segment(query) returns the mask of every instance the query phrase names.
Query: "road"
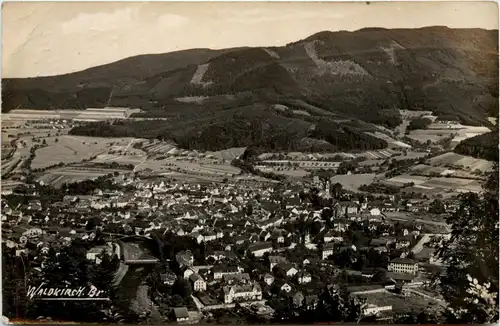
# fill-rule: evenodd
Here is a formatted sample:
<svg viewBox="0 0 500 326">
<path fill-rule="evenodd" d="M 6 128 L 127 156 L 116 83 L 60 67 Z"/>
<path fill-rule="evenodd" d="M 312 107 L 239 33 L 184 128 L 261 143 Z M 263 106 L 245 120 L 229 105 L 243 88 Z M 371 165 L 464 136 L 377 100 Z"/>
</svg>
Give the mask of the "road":
<svg viewBox="0 0 500 326">
<path fill-rule="evenodd" d="M 204 306 L 200 301 L 198 298 L 193 295 L 191 295 L 192 298 L 197 308 L 197 310 L 201 312 L 203 310 Z"/>
<path fill-rule="evenodd" d="M 430 241 L 431 237 L 435 236 L 433 235 L 435 234 L 423 234 L 423 236 L 418 242 L 411 250 L 411 252 L 415 254 L 420 253 L 423 249 L 424 244 Z"/>
<path fill-rule="evenodd" d="M 128 270 L 129 266 L 125 264 L 122 262 L 120 262 L 120 265 L 118 269 L 115 274 L 115 276 L 113 282 L 113 286 L 117 286 L 119 285 L 126 274 Z"/>
<path fill-rule="evenodd" d="M 147 285 L 141 285 L 138 287 L 137 294 L 137 299 L 139 306 L 139 308 L 143 311 L 150 311 L 153 306 L 152 302 L 151 301 L 148 296 L 148 292 L 149 288 Z"/>
</svg>

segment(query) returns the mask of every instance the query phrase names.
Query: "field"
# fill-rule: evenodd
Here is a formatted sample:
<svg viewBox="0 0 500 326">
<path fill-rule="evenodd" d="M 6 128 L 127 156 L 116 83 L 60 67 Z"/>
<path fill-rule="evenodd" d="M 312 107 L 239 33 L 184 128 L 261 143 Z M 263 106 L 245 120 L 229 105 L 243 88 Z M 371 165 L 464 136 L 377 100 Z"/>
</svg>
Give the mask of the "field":
<svg viewBox="0 0 500 326">
<path fill-rule="evenodd" d="M 374 151 L 366 151 L 358 153 L 345 153 L 341 152 L 331 153 L 313 153 L 291 152 L 286 154 L 286 159 L 293 160 L 308 160 L 313 159 L 320 160 L 324 159 L 328 160 L 339 156 L 346 159 L 365 158 L 369 160 L 373 160 L 386 159 L 390 157 L 397 158 L 396 154 L 401 152 L 388 148 Z M 281 153 L 264 153 L 258 156 L 260 160 L 265 160 L 274 155 L 277 155 Z"/>
<path fill-rule="evenodd" d="M 409 312 L 413 310 L 419 312 L 426 309 L 433 309 L 440 308 L 436 301 L 431 299 L 416 295 L 411 293 L 406 296 L 393 294 L 388 292 L 383 292 L 381 293 L 377 293 L 361 295 L 359 296 L 366 298 L 368 304 L 374 304 L 378 306 L 392 306 L 392 311 L 395 313 L 402 313 Z"/>
<path fill-rule="evenodd" d="M 52 169 L 48 171 L 38 178 L 39 181 L 43 181 L 44 184 L 50 185 L 56 188 L 60 187 L 65 183 L 69 183 L 98 178 L 99 176 L 103 176 L 108 174 L 112 174 L 116 170 L 108 169 L 84 168 L 85 167 L 63 167 L 65 168 Z M 126 172 L 124 171 L 117 171 L 120 172 Z"/>
<path fill-rule="evenodd" d="M 493 166 L 492 162 L 485 160 L 462 155 L 450 152 L 429 159 L 426 163 L 433 166 L 446 167 L 458 167 L 468 171 L 472 171 L 477 170 L 484 172 L 491 171 Z"/>
<path fill-rule="evenodd" d="M 90 162 L 97 163 L 110 163 L 115 162 L 121 165 L 126 165 L 130 164 L 134 165 L 134 166 L 143 162 L 147 159 L 145 155 L 127 155 L 105 154 L 99 154 L 95 159 Z"/>
<path fill-rule="evenodd" d="M 366 133 L 368 134 L 383 140 L 387 141 L 389 148 L 411 148 L 411 146 L 407 144 L 400 141 L 396 140 L 385 134 L 380 132 L 375 132 L 373 133 Z"/>
<path fill-rule="evenodd" d="M 13 110 L 7 113 L 2 113 L 2 120 L 9 121 L 16 121 L 39 120 L 47 119 L 68 120 L 96 120 L 121 119 L 129 117 L 132 113 L 136 113 L 141 110 L 136 109 L 122 108 L 116 108 L 111 108 L 95 109 L 89 108 L 85 110 Z"/>
<path fill-rule="evenodd" d="M 396 160 L 398 160 L 415 159 L 424 157 L 430 153 L 424 152 L 407 151 L 407 155 L 401 155 L 392 157 L 391 159 Z"/>
<path fill-rule="evenodd" d="M 245 152 L 246 148 L 247 147 L 242 147 L 238 148 L 230 148 L 225 150 L 214 152 L 208 152 L 205 154 L 210 155 L 211 155 L 218 158 L 229 161 L 231 161 L 236 158 L 240 156 Z"/>
<path fill-rule="evenodd" d="M 461 178 L 476 179 L 484 179 L 480 176 L 462 170 L 456 169 L 452 169 L 444 167 L 431 166 L 424 164 L 419 164 L 411 168 L 412 174 L 415 174 L 423 176 L 448 176 Z"/>
<path fill-rule="evenodd" d="M 256 166 L 257 169 L 263 172 L 268 172 L 273 173 L 278 175 L 282 175 L 292 177 L 300 178 L 305 177 L 309 175 L 309 172 L 303 169 L 297 168 L 293 169 L 281 168 L 279 169 L 271 167 L 263 166 Z"/>
<path fill-rule="evenodd" d="M 363 174 L 341 175 L 337 175 L 331 178 L 331 183 L 340 183 L 344 189 L 351 191 L 358 191 L 359 187 L 364 184 L 369 185 L 375 180 L 376 174 L 372 173 L 373 174 Z"/>
<path fill-rule="evenodd" d="M 156 160 L 145 160 L 135 166 L 135 171 L 139 172 L 141 171 L 159 173 L 177 172 L 183 174 L 190 174 L 213 177 L 229 177 L 235 174 L 240 174 L 240 169 L 232 166 L 228 163 L 222 164 L 214 164 L 214 160 L 204 159 L 193 160 L 174 158 L 166 158 L 168 159 Z"/>
<path fill-rule="evenodd" d="M 169 143 L 159 141 L 161 142 L 156 142 L 148 143 L 142 146 L 143 150 L 150 154 L 166 154 L 175 149 L 175 146 Z"/>
<path fill-rule="evenodd" d="M 394 186 L 399 186 L 401 187 L 409 183 L 414 183 L 414 187 L 427 190 L 446 190 L 456 192 L 480 192 L 482 188 L 481 181 L 478 180 L 448 177 L 428 177 L 405 174 L 403 175 L 397 176 L 383 181 L 383 183 Z"/>
<path fill-rule="evenodd" d="M 413 130 L 409 133 L 408 137 L 412 139 L 417 140 L 423 143 L 429 140 L 432 142 L 437 142 L 450 136 L 454 135 L 452 142 L 457 143 L 465 139 L 486 133 L 491 131 L 489 128 L 485 127 L 468 126 L 457 124 L 451 124 L 451 125 L 440 123 L 433 123 L 425 130 Z"/>
<path fill-rule="evenodd" d="M 428 180 L 428 178 L 427 177 L 417 176 L 413 176 L 408 174 L 404 174 L 386 180 L 388 183 L 401 186 L 405 184 L 412 183 L 416 185 L 418 185 L 422 184 Z"/>
<path fill-rule="evenodd" d="M 212 175 L 201 175 L 192 174 L 177 172 L 163 172 L 158 175 L 167 179 L 176 180 L 182 180 L 183 183 L 204 183 L 219 182 L 223 181 L 224 177 L 220 176 Z"/>
<path fill-rule="evenodd" d="M 127 152 L 135 150 L 131 147 L 134 142 L 139 141 L 139 139 L 127 138 L 108 138 L 86 137 L 64 135 L 56 138 L 58 138 L 58 142 L 48 142 L 49 146 L 37 150 L 32 165 L 33 169 L 43 168 L 61 163 L 67 164 L 80 162 L 85 159 L 112 151 L 128 153 Z"/>
</svg>

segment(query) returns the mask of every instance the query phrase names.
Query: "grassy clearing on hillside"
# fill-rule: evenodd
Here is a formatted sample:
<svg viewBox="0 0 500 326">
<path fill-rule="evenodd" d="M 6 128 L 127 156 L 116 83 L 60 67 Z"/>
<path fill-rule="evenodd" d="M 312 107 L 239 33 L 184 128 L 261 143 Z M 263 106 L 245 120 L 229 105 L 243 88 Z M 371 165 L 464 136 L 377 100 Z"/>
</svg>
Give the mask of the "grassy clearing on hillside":
<svg viewBox="0 0 500 326">
<path fill-rule="evenodd" d="M 50 185 L 56 188 L 61 187 L 65 183 L 69 183 L 78 182 L 86 180 L 91 180 L 112 173 L 117 170 L 105 169 L 91 169 L 66 167 L 66 168 L 53 169 L 48 171 L 39 177 L 38 180 L 42 181 L 46 184 Z"/>
<path fill-rule="evenodd" d="M 431 158 L 426 163 L 433 166 L 446 167 L 446 166 L 453 167 L 460 167 L 465 170 L 470 171 L 478 170 L 484 172 L 491 171 L 493 164 L 492 162 L 485 160 L 462 155 L 450 152 Z"/>
<path fill-rule="evenodd" d="M 48 146 L 37 150 L 32 165 L 33 169 L 43 168 L 61 163 L 67 164 L 80 162 L 84 159 L 89 159 L 90 157 L 105 153 L 114 146 L 119 146 L 119 149 L 126 151 L 130 148 L 132 151 L 132 144 L 137 140 L 124 138 L 107 138 L 85 137 L 65 135 L 58 137 L 57 136 L 58 142 L 48 142 Z"/>
</svg>

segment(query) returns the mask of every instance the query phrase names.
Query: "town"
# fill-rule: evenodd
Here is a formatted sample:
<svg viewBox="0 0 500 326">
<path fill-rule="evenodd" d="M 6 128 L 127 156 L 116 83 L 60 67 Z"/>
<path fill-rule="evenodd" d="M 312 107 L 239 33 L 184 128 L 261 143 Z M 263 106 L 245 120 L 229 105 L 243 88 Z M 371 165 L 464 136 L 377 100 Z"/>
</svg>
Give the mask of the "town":
<svg viewBox="0 0 500 326">
<path fill-rule="evenodd" d="M 105 255 L 118 260 L 112 267 L 112 286 L 127 312 L 138 318 L 194 323 L 201 321 L 214 322 L 242 320 L 260 322 L 297 317 L 301 311 L 314 311 L 325 289 L 344 291 L 361 302 L 360 320 L 388 321 L 414 311 L 426 311 L 440 308 L 445 304 L 431 280 L 433 276 L 444 271 L 445 266 L 437 254 L 437 248 L 452 235 L 444 219 L 457 208 L 458 198 L 429 191 L 425 196 L 414 192 L 363 191 L 346 185 L 345 178 L 356 178 L 360 171 L 341 162 L 335 162 L 336 172 L 344 166 L 344 174 L 316 168 L 314 162 L 329 162 L 315 159 L 308 177 L 276 180 L 249 174 L 215 174 L 218 179 L 194 180 L 173 175 L 121 169 L 97 177 L 65 183 L 45 184 L 32 169 L 24 165 L 15 185 L 2 190 L 2 245 L 13 257 L 27 264 L 34 274 L 42 272 L 51 251 L 78 245 L 86 248 L 85 258 L 93 264 L 100 264 Z M 391 150 L 398 155 L 407 155 L 402 151 Z M 420 155 L 414 162 L 422 163 Z M 183 155 L 176 155 L 177 163 Z M 85 165 L 78 164 L 85 172 Z"/>
<path fill-rule="evenodd" d="M 492 2 L 341 2 L 179 3 L 169 2 L 49 3 L 42 5 L 12 0 L 2 7 L 2 82 L 0 207 L 2 266 L 2 325 L 34 323 L 187 325 L 358 324 L 499 324 L 499 252 L 498 7 Z"/>
</svg>

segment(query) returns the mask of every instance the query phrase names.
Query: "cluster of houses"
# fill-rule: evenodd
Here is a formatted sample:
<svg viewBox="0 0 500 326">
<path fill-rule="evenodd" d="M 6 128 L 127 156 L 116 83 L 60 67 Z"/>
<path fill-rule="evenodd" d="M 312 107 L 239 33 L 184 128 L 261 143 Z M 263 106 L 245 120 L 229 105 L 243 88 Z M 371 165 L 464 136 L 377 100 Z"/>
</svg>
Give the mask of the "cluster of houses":
<svg viewBox="0 0 500 326">
<path fill-rule="evenodd" d="M 408 257 L 411 245 L 420 236 L 421 228 L 418 224 L 405 228 L 398 235 L 393 231 L 390 224 L 382 218 L 387 208 L 384 204 L 362 203 L 352 200 L 333 201 L 333 226 L 325 221 L 324 209 L 316 210 L 305 200 L 300 199 L 299 193 L 304 188 L 299 185 L 281 189 L 254 181 L 242 182 L 238 184 L 170 184 L 146 181 L 120 176 L 118 180 L 126 191 L 97 190 L 91 195 L 67 195 L 60 201 L 44 205 L 39 201 L 31 201 L 26 205 L 11 207 L 2 199 L 2 243 L 11 248 L 16 248 L 16 254 L 20 255 L 29 251 L 46 251 L 50 248 L 70 244 L 74 239 L 92 240 L 98 230 L 108 235 L 133 234 L 149 238 L 153 232 L 171 232 L 179 236 L 191 237 L 198 243 L 218 249 L 205 251 L 205 262 L 195 264 L 193 254 L 187 250 L 176 254 L 175 259 L 181 268 L 183 278 L 189 281 L 194 292 L 200 295 L 200 301 L 208 306 L 210 302 L 202 299 L 208 296 L 221 304 L 230 305 L 239 302 L 258 302 L 275 291 L 298 306 L 312 306 L 318 301 L 314 291 L 303 291 L 315 279 L 308 266 L 325 264 L 338 248 L 359 251 L 375 250 L 381 253 L 395 249 L 401 251 L 401 255 L 389 262 L 388 271 L 393 279 L 411 282 L 418 276 L 419 264 Z M 367 223 L 370 230 L 380 230 L 381 236 L 371 240 L 367 247 L 357 247 L 347 241 L 346 235 L 351 223 Z M 251 273 L 239 264 L 244 257 L 268 264 L 265 271 Z M 297 222 L 318 224 L 320 229 L 314 234 L 297 232 L 288 226 Z M 284 253 L 299 246 L 307 248 L 308 256 L 289 261 Z M 318 194 L 325 199 L 332 199 L 329 184 Z M 96 260 L 102 248 L 95 248 L 87 254 L 88 259 Z M 173 283 L 175 277 L 165 277 L 165 283 Z M 184 310 L 178 310 L 179 316 L 184 316 Z M 432 253 L 426 262 L 432 261 Z M 235 250 L 244 247 L 244 252 Z M 111 245 L 111 250 L 118 250 Z"/>
</svg>

